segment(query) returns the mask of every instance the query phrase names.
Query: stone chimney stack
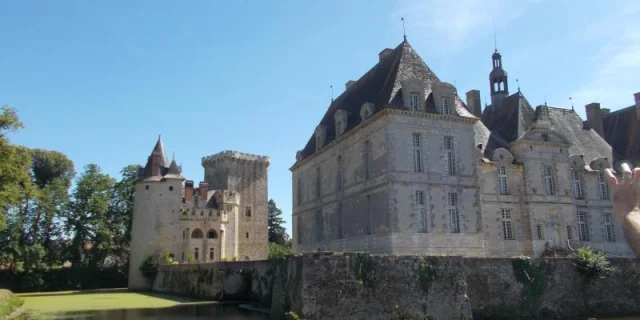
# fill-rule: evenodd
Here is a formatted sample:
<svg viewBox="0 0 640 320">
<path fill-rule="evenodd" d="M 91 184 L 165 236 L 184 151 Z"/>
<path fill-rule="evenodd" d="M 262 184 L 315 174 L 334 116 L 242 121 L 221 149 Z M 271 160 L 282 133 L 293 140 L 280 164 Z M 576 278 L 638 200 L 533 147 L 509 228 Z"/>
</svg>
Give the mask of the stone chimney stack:
<svg viewBox="0 0 640 320">
<path fill-rule="evenodd" d="M 386 48 L 380 52 L 379 55 L 379 61 L 381 61 L 390 54 L 393 50 L 388 48 Z"/>
<path fill-rule="evenodd" d="M 186 180 L 185 183 L 184 195 L 185 201 L 191 201 L 193 200 L 194 190 L 194 181 L 192 180 Z"/>
<path fill-rule="evenodd" d="M 356 81 L 350 80 L 347 82 L 346 82 L 345 86 L 347 90 L 354 84 L 356 83 Z"/>
<path fill-rule="evenodd" d="M 587 118 L 587 122 L 591 128 L 595 131 L 601 136 L 603 136 L 603 125 L 601 108 L 599 103 L 594 102 L 585 106 Z"/>
<path fill-rule="evenodd" d="M 479 118 L 480 118 L 482 114 L 481 107 L 481 103 L 480 92 L 481 91 L 473 89 L 475 90 L 471 90 L 466 93 L 466 104 L 469 111 L 474 115 Z"/>
<path fill-rule="evenodd" d="M 634 94 L 635 100 L 635 105 L 637 120 L 640 120 L 640 92 L 638 92 Z"/>
<path fill-rule="evenodd" d="M 199 183 L 199 191 L 200 201 L 206 202 L 208 201 L 207 197 L 208 189 L 208 183 L 203 181 Z"/>
</svg>

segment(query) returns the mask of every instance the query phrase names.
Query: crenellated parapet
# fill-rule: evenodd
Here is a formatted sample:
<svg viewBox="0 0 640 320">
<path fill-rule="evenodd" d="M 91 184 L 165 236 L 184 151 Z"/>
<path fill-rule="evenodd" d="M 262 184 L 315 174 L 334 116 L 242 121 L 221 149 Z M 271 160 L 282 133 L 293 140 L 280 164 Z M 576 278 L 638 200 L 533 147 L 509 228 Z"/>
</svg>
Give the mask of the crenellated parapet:
<svg viewBox="0 0 640 320">
<path fill-rule="evenodd" d="M 246 161 L 254 162 L 268 166 L 270 163 L 270 157 L 246 153 L 230 150 L 226 150 L 213 155 L 207 156 L 202 158 L 202 165 L 207 166 L 214 165 L 220 161 L 234 160 L 238 162 L 248 162 Z"/>
</svg>

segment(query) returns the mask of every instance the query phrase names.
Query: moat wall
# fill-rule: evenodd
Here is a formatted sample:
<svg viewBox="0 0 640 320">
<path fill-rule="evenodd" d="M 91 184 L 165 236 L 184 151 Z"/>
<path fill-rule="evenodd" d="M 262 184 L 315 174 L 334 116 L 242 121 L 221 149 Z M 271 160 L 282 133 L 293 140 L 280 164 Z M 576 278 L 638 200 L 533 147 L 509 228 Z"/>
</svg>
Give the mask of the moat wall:
<svg viewBox="0 0 640 320">
<path fill-rule="evenodd" d="M 277 319 L 290 310 L 307 319 L 424 319 L 428 316 L 435 320 L 464 319 L 498 319 L 583 319 L 587 316 L 607 316 L 640 315 L 640 260 L 612 259 L 611 264 L 617 270 L 610 277 L 589 282 L 573 267 L 571 259 L 532 259 L 533 265 L 516 258 L 491 259 L 485 258 L 399 256 L 375 256 L 353 253 L 314 253 L 267 261 L 229 262 L 205 264 L 161 266 L 153 287 L 154 291 L 224 300 L 248 300 L 258 302 L 271 309 L 272 317 Z"/>
</svg>

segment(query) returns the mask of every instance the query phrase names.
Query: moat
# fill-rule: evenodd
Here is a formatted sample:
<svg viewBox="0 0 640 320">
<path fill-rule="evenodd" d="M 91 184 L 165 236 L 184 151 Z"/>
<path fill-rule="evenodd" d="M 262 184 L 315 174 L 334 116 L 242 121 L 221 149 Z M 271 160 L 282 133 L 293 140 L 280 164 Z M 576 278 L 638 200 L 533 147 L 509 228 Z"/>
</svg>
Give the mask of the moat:
<svg viewBox="0 0 640 320">
<path fill-rule="evenodd" d="M 87 319 L 98 320 L 110 320 L 114 319 L 131 320 L 137 319 L 152 320 L 157 319 L 172 320 L 210 319 L 258 320 L 269 319 L 267 315 L 256 312 L 247 311 L 242 309 L 237 305 L 203 304 L 194 304 L 192 305 L 182 305 L 166 308 L 115 309 L 107 310 L 80 311 L 55 313 L 43 315 L 27 315 L 22 319 L 75 320 Z"/>
</svg>

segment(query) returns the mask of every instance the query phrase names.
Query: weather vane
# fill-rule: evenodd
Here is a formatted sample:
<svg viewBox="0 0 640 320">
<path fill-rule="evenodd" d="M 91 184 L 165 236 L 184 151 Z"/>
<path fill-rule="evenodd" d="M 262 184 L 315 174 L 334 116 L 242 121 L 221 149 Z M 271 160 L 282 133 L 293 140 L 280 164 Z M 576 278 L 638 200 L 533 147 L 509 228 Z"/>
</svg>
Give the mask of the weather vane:
<svg viewBox="0 0 640 320">
<path fill-rule="evenodd" d="M 333 87 L 334 86 L 330 85 L 331 93 L 331 100 L 333 103 L 334 98 Z"/>
<path fill-rule="evenodd" d="M 520 92 L 520 88 L 519 79 L 516 79 L 518 92 Z"/>
<path fill-rule="evenodd" d="M 574 112 L 575 111 L 574 108 L 572 97 L 569 97 L 569 99 L 571 102 L 571 108 Z"/>
<path fill-rule="evenodd" d="M 405 21 L 403 17 L 401 17 L 402 24 L 403 28 L 403 36 L 406 41 L 406 36 Z"/>
</svg>

